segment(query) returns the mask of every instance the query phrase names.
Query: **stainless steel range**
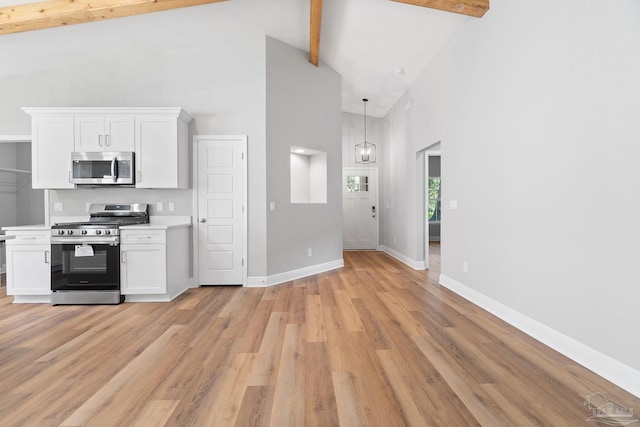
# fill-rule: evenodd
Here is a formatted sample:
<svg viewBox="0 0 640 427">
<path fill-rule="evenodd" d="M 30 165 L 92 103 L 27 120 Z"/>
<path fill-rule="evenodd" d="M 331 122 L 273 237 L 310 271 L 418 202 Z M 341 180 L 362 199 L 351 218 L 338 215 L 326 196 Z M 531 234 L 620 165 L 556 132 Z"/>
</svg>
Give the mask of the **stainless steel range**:
<svg viewBox="0 0 640 427">
<path fill-rule="evenodd" d="M 124 296 L 120 292 L 120 226 L 149 223 L 148 204 L 90 204 L 90 222 L 59 223 L 52 226 L 51 249 L 52 253 L 51 272 L 51 304 L 118 304 L 124 301 Z"/>
</svg>

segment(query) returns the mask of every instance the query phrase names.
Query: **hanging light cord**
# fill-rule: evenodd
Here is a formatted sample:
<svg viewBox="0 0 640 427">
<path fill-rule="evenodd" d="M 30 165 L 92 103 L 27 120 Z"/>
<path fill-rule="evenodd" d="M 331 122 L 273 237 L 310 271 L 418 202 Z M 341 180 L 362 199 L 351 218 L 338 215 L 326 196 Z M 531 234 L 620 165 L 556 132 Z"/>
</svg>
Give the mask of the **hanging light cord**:
<svg viewBox="0 0 640 427">
<path fill-rule="evenodd" d="M 368 100 L 369 99 L 363 99 L 364 107 L 364 147 L 366 148 L 367 143 L 366 132 L 366 104 Z"/>
</svg>

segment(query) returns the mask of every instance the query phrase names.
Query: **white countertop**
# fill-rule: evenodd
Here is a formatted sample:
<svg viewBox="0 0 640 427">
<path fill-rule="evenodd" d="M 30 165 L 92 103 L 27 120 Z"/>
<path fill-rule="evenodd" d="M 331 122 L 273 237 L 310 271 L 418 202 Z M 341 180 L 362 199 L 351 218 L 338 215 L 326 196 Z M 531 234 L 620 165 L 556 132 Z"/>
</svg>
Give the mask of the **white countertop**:
<svg viewBox="0 0 640 427">
<path fill-rule="evenodd" d="M 30 225 L 12 226 L 2 227 L 2 230 L 11 232 L 12 231 L 42 231 L 49 230 L 50 228 L 51 227 L 43 224 L 39 224 L 37 225 Z"/>
<path fill-rule="evenodd" d="M 191 220 L 191 216 L 150 216 L 150 223 L 147 224 L 131 225 L 120 227 L 129 230 L 163 230 L 180 227 L 188 227 L 192 225 Z"/>
<path fill-rule="evenodd" d="M 132 225 L 121 227 L 128 229 L 157 230 L 163 230 L 180 227 L 188 227 L 192 225 L 191 216 L 151 216 L 149 224 Z M 2 227 L 1 230 L 11 233 L 17 231 L 43 231 L 50 230 L 50 226 L 42 224 L 35 225 L 26 225 Z M 61 222 L 71 222 L 82 221 L 83 219 L 76 217 L 57 217 L 54 223 Z M 3 241 L 9 237 L 7 236 L 0 235 Z"/>
</svg>

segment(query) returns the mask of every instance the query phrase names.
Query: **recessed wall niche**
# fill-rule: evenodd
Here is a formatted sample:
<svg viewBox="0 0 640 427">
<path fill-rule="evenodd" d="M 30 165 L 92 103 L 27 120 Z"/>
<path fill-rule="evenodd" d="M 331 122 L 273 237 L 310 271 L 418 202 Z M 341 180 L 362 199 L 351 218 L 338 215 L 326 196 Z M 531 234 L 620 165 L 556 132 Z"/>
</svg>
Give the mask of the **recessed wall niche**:
<svg viewBox="0 0 640 427">
<path fill-rule="evenodd" d="M 290 152 L 290 169 L 291 185 L 290 189 L 291 199 L 291 203 L 327 203 L 327 154 L 324 152 L 308 148 L 292 146 Z"/>
</svg>

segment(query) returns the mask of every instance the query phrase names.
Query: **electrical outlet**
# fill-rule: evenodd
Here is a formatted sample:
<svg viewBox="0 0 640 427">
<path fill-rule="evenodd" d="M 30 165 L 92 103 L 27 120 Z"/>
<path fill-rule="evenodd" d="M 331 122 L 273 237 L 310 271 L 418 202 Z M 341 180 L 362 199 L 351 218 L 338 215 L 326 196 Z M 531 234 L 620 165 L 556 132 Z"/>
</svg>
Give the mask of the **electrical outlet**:
<svg viewBox="0 0 640 427">
<path fill-rule="evenodd" d="M 169 207 L 169 211 L 172 211 L 172 213 L 175 209 L 175 203 L 173 202 L 169 202 L 168 207 Z"/>
<path fill-rule="evenodd" d="M 270 209 L 271 211 L 275 211 L 276 210 L 276 206 L 275 202 L 270 202 Z"/>
<path fill-rule="evenodd" d="M 59 202 L 55 202 L 57 203 L 54 203 L 54 211 L 58 212 L 62 212 L 64 210 L 63 207 L 63 203 Z"/>
<path fill-rule="evenodd" d="M 451 210 L 457 210 L 458 208 L 458 204 L 457 200 L 450 200 L 449 202 L 449 206 Z"/>
<path fill-rule="evenodd" d="M 394 236 L 393 241 L 394 241 L 394 245 L 398 244 L 397 243 L 397 237 Z"/>
<path fill-rule="evenodd" d="M 158 212 L 162 212 L 164 207 L 163 206 L 163 202 L 157 202 L 156 205 L 156 211 Z"/>
<path fill-rule="evenodd" d="M 308 248 L 307 252 L 309 257 L 313 256 L 312 255 L 312 248 Z"/>
</svg>

